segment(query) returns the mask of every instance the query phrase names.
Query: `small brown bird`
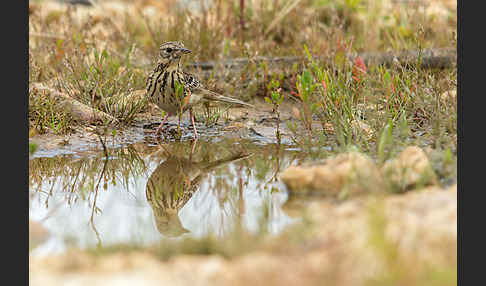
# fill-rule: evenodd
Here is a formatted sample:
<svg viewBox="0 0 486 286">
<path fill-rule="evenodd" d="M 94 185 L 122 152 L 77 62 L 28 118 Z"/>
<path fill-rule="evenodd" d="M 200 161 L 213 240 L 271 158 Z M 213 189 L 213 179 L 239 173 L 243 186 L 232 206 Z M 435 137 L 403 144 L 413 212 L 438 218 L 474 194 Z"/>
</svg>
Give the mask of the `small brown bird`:
<svg viewBox="0 0 486 286">
<path fill-rule="evenodd" d="M 197 191 L 203 178 L 211 171 L 228 163 L 233 162 L 249 157 L 252 154 L 242 153 L 237 153 L 228 157 L 210 162 L 206 161 L 196 162 L 189 159 L 169 154 L 169 157 L 155 169 L 148 179 L 146 187 L 146 197 L 148 202 L 152 209 L 158 231 L 162 234 L 173 237 L 179 236 L 188 231 L 183 226 L 179 218 L 178 213 Z"/>
<path fill-rule="evenodd" d="M 183 71 L 180 62 L 182 55 L 192 52 L 180 42 L 166 42 L 161 45 L 159 49 L 159 57 L 156 68 L 149 74 L 146 83 L 146 92 L 149 100 L 166 112 L 166 116 L 157 129 L 156 134 L 158 135 L 162 132 L 164 124 L 169 116 L 179 114 L 189 110 L 191 119 L 193 126 L 195 139 L 199 138 L 197 132 L 194 122 L 193 106 L 205 102 L 215 101 L 252 107 L 252 105 L 236 99 L 224 96 L 206 89 L 204 87 L 195 75 Z M 180 97 L 177 92 L 177 86 L 182 86 L 182 91 Z"/>
</svg>

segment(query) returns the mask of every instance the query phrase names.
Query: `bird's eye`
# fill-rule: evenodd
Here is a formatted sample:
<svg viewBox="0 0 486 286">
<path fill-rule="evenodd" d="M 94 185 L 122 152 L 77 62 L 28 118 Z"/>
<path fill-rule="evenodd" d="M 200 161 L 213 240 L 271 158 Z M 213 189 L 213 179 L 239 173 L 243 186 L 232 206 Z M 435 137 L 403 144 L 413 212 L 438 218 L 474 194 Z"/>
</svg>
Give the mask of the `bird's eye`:
<svg viewBox="0 0 486 286">
<path fill-rule="evenodd" d="M 172 48 L 166 48 L 166 52 L 170 53 L 171 51 L 172 53 Z"/>
</svg>

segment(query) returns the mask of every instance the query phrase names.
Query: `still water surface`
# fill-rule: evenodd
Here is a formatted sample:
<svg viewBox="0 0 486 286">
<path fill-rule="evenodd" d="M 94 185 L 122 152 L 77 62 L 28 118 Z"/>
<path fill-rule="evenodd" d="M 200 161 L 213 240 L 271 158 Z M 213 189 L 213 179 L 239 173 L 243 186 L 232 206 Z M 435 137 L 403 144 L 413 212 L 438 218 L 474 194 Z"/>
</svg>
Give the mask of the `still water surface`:
<svg viewBox="0 0 486 286">
<path fill-rule="evenodd" d="M 29 162 L 30 173 L 29 178 L 29 220 L 40 222 L 49 232 L 49 239 L 32 250 L 32 255 L 44 255 L 63 252 L 68 247 L 74 246 L 84 248 L 98 245 L 107 246 L 117 243 L 147 245 L 165 239 L 178 239 L 189 236 L 198 237 L 214 234 L 222 238 L 231 233 L 237 222 L 250 231 L 257 231 L 262 227 L 271 234 L 275 234 L 300 219 L 290 217 L 281 209 L 288 196 L 284 185 L 278 179 L 278 172 L 299 160 L 299 152 L 272 144 L 264 145 L 238 140 L 223 140 L 216 143 L 199 141 L 195 144 L 188 142 L 162 144 L 138 143 L 115 149 L 108 149 L 108 155 L 102 152 L 81 156 L 75 154 L 33 158 Z"/>
</svg>

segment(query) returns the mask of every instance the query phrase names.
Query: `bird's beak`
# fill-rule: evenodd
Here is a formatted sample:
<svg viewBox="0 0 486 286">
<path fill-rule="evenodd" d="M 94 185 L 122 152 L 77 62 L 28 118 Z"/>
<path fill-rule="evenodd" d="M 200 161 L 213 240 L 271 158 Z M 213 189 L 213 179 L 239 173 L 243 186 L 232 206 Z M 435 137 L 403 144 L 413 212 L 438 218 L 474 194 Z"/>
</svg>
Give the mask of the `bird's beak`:
<svg viewBox="0 0 486 286">
<path fill-rule="evenodd" d="M 184 48 L 180 48 L 179 51 L 185 54 L 193 52 L 191 50 Z"/>
</svg>

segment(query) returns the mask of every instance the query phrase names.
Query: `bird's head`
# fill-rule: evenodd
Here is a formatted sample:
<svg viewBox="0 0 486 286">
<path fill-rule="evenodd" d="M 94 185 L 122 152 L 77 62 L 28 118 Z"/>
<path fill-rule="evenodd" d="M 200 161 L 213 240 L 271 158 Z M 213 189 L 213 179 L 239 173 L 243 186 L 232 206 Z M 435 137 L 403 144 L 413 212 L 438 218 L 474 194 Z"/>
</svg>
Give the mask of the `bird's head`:
<svg viewBox="0 0 486 286">
<path fill-rule="evenodd" d="M 159 54 L 162 61 L 171 63 L 172 62 L 179 62 L 180 59 L 183 54 L 191 53 L 191 50 L 188 49 L 184 47 L 183 43 L 171 41 L 172 42 L 166 42 L 161 45 L 159 49 Z"/>
</svg>

